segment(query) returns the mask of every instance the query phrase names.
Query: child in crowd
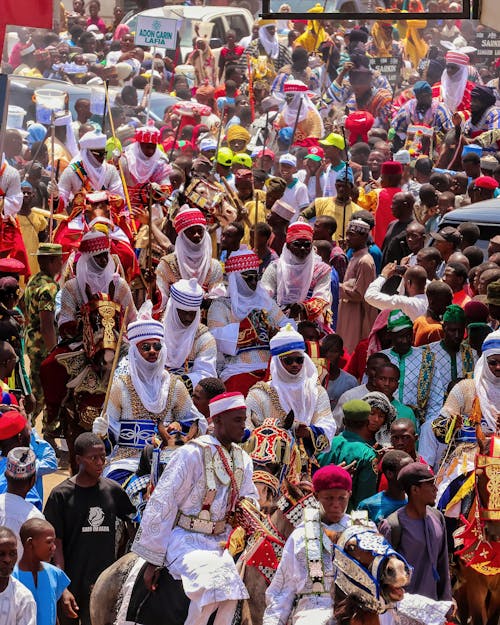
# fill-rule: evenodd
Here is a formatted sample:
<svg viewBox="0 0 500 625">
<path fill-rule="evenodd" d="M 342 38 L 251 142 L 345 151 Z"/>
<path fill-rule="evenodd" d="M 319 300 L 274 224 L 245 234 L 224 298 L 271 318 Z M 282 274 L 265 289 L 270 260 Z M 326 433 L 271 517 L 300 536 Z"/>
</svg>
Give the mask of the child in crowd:
<svg viewBox="0 0 500 625">
<path fill-rule="evenodd" d="M 4 526 L 0 526 L 0 622 L 4 625 L 37 625 L 37 614 L 36 605 L 32 595 L 26 587 L 11 575 L 17 560 L 17 540 L 15 535 L 11 530 Z"/>
<path fill-rule="evenodd" d="M 78 617 L 78 608 L 75 598 L 67 588 L 70 582 L 66 574 L 60 569 L 49 563 L 55 551 L 55 534 L 53 526 L 44 519 L 34 518 L 27 521 L 21 526 L 20 536 L 23 547 L 23 554 L 12 575 L 31 591 L 36 603 L 37 613 L 36 621 L 37 625 L 57 625 L 57 603 L 61 603 L 63 611 L 66 617 L 73 619 Z"/>
</svg>

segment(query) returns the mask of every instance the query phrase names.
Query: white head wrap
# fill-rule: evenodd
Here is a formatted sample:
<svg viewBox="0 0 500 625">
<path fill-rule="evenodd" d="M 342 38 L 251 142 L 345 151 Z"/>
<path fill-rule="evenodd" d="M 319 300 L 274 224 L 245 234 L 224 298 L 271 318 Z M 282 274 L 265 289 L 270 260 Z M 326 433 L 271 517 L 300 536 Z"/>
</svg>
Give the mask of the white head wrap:
<svg viewBox="0 0 500 625">
<path fill-rule="evenodd" d="M 146 156 L 143 152 L 138 141 L 136 141 L 126 148 L 125 151 L 128 167 L 130 172 L 139 183 L 143 184 L 149 180 L 154 170 L 162 156 L 162 154 L 158 147 L 156 149 L 154 153 L 151 157 Z"/>
<path fill-rule="evenodd" d="M 94 256 L 110 250 L 110 242 L 108 237 L 101 232 L 97 231 L 91 231 L 83 235 L 80 246 L 81 253 L 76 265 L 76 280 L 80 294 L 84 303 L 88 301 L 86 285 L 88 286 L 92 295 L 99 293 L 108 293 L 110 284 L 117 275 L 115 263 L 110 254 L 107 265 L 102 269 L 95 260 Z"/>
<path fill-rule="evenodd" d="M 500 329 L 489 334 L 483 343 L 481 356 L 478 360 L 475 366 L 473 379 L 480 404 L 482 416 L 481 426 L 486 433 L 493 433 L 497 431 L 497 420 L 500 414 L 500 378 L 497 378 L 491 371 L 487 363 L 487 357 L 494 355 L 500 356 Z"/>
<path fill-rule="evenodd" d="M 277 391 L 281 406 L 287 415 L 292 409 L 296 423 L 310 425 L 315 409 L 317 397 L 316 388 L 318 381 L 318 373 L 315 365 L 309 356 L 305 353 L 303 337 L 288 324 L 278 332 L 270 342 L 271 353 L 280 352 L 271 357 L 270 368 L 271 380 L 269 385 Z M 280 361 L 280 357 L 290 352 L 300 352 L 304 357 L 304 363 L 299 373 L 295 375 L 289 373 Z M 288 345 L 290 351 L 286 350 Z"/>
<path fill-rule="evenodd" d="M 441 77 L 441 96 L 445 104 L 452 113 L 456 112 L 457 108 L 462 100 L 468 78 L 469 71 L 467 66 L 460 65 L 458 71 L 452 76 L 449 75 L 445 68 Z"/>
<path fill-rule="evenodd" d="M 228 294 L 231 301 L 231 309 L 234 316 L 240 321 L 246 318 L 252 310 L 268 310 L 272 307 L 273 303 L 270 296 L 263 288 L 259 282 L 256 289 L 252 290 L 247 284 L 241 275 L 242 271 L 258 269 L 259 260 L 255 253 L 247 249 L 243 249 L 232 252 L 226 264 L 226 272 L 228 276 Z M 234 269 L 230 270 L 231 264 Z"/>
<path fill-rule="evenodd" d="M 103 188 L 106 174 L 106 162 L 100 163 L 90 152 L 90 150 L 103 150 L 106 146 L 106 135 L 97 130 L 93 130 L 84 134 L 79 141 L 80 149 L 80 156 L 85 170 L 92 184 L 95 191 L 99 191 Z M 77 156 L 74 160 L 79 160 Z"/>
<path fill-rule="evenodd" d="M 165 409 L 168 396 L 170 375 L 165 368 L 167 352 L 164 342 L 164 328 L 162 323 L 154 320 L 151 315 L 152 307 L 151 301 L 147 300 L 142 306 L 138 314 L 138 320 L 128 325 L 127 330 L 127 337 L 130 344 L 128 359 L 129 372 L 132 383 L 145 409 L 152 413 L 159 414 Z M 137 344 L 145 340 L 158 341 L 163 345 L 156 362 L 149 362 L 140 354 Z"/>
<path fill-rule="evenodd" d="M 266 26 L 262 26 L 259 28 L 258 35 L 259 39 L 267 55 L 272 59 L 277 59 L 279 54 L 279 42 L 276 33 L 272 36 Z"/>
<path fill-rule="evenodd" d="M 167 349 L 167 355 L 166 366 L 171 369 L 177 369 L 183 366 L 193 347 L 194 339 L 200 323 L 200 308 L 203 298 L 203 291 L 194 277 L 189 280 L 181 280 L 170 286 L 170 296 L 168 300 L 164 319 L 165 337 L 165 342 Z M 196 311 L 195 319 L 189 326 L 185 326 L 179 319 L 178 310 Z"/>
<path fill-rule="evenodd" d="M 316 259 L 321 260 L 312 250 L 304 259 L 300 259 L 290 251 L 287 245 L 285 245 L 277 263 L 277 302 L 280 307 L 290 304 L 305 301 L 311 284 Z"/>
</svg>

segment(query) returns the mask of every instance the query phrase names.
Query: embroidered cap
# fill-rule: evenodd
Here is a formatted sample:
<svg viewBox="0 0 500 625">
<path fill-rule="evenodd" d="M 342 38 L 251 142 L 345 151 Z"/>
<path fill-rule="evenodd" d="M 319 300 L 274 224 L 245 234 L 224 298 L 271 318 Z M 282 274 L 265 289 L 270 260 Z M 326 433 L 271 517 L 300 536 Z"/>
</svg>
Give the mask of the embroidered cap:
<svg viewBox="0 0 500 625">
<path fill-rule="evenodd" d="M 228 392 L 216 396 L 209 401 L 209 407 L 210 417 L 212 418 L 217 415 L 227 412 L 238 410 L 246 410 L 246 406 L 244 396 L 238 392 Z"/>
<path fill-rule="evenodd" d="M 303 336 L 293 329 L 290 323 L 286 325 L 270 339 L 270 348 L 271 356 L 281 356 L 296 351 L 306 352 L 305 342 Z"/>
<path fill-rule="evenodd" d="M 206 227 L 206 220 L 202 212 L 195 208 L 191 208 L 186 205 L 184 205 L 174 219 L 174 227 L 177 234 L 179 234 L 188 228 L 199 225 Z"/>
<path fill-rule="evenodd" d="M 180 280 L 170 286 L 170 296 L 175 303 L 175 307 L 182 310 L 191 311 L 198 311 L 203 300 L 203 290 L 194 277 L 188 280 L 184 279 Z"/>
<path fill-rule="evenodd" d="M 136 142 L 145 143 L 160 144 L 160 130 L 153 126 L 144 126 L 136 129 L 134 138 Z"/>
<path fill-rule="evenodd" d="M 288 226 L 286 234 L 286 243 L 290 243 L 299 240 L 303 240 L 312 241 L 314 229 L 310 224 L 303 222 L 296 222 Z"/>
<path fill-rule="evenodd" d="M 94 256 L 110 250 L 110 239 L 106 234 L 100 231 L 94 230 L 84 234 L 80 243 L 79 252 Z"/>
<path fill-rule="evenodd" d="M 14 479 L 23 479 L 28 478 L 36 474 L 36 457 L 34 452 L 28 447 L 18 447 L 11 450 L 8 454 L 7 459 L 7 463 L 5 471 L 5 476 Z"/>
<path fill-rule="evenodd" d="M 257 270 L 260 265 L 260 260 L 256 254 L 251 250 L 242 249 L 231 253 L 225 264 L 225 270 L 226 274 L 251 270 Z"/>
</svg>

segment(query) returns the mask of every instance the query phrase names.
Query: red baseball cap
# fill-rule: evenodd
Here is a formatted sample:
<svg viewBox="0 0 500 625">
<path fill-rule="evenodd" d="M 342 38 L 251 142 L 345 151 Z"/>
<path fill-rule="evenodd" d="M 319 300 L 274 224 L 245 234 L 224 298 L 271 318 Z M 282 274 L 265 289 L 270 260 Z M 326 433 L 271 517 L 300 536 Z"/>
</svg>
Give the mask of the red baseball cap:
<svg viewBox="0 0 500 625">
<path fill-rule="evenodd" d="M 309 147 L 308 153 L 305 158 L 306 159 L 315 160 L 313 161 L 320 162 L 324 157 L 324 149 L 318 146 L 314 146 L 310 148 Z"/>
</svg>

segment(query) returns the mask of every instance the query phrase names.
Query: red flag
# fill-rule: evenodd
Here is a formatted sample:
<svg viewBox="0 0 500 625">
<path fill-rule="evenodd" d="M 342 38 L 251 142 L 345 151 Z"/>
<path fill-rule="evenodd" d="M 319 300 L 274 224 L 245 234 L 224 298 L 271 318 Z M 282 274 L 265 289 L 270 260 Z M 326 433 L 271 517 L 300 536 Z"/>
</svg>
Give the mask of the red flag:
<svg viewBox="0 0 500 625">
<path fill-rule="evenodd" d="M 0 13 L 0 50 L 3 51 L 5 31 L 7 25 L 23 26 L 33 28 L 42 28 L 51 29 L 53 22 L 53 6 L 54 0 L 2 0 L 2 9 Z"/>
</svg>

